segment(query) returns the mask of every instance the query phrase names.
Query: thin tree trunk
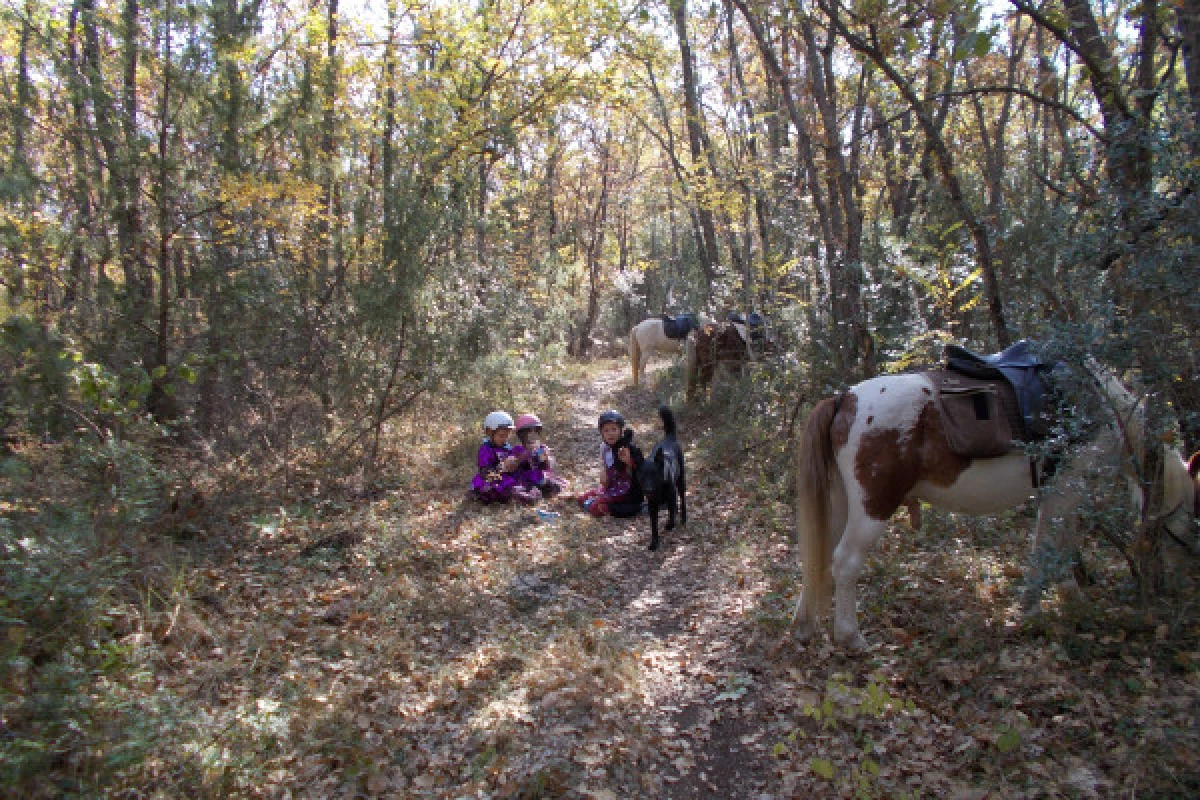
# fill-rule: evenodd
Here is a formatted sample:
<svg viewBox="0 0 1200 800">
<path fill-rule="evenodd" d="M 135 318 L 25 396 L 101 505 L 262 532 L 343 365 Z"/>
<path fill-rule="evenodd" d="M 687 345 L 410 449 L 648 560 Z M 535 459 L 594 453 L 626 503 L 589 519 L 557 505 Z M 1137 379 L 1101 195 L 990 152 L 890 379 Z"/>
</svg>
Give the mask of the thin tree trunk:
<svg viewBox="0 0 1200 800">
<path fill-rule="evenodd" d="M 11 109 L 12 149 L 9 156 L 8 179 L 0 189 L 0 200 L 14 205 L 13 213 L 19 217 L 25 215 L 21 208 L 27 199 L 31 187 L 32 171 L 28 160 L 26 139 L 30 126 L 30 109 L 33 94 L 28 65 L 29 46 L 32 33 L 34 8 L 32 0 L 26 0 L 22 21 L 18 48 L 16 97 Z M 11 302 L 18 303 L 22 300 L 25 289 L 24 273 L 25 267 L 22 242 L 19 236 L 5 236 L 7 249 L 14 268 L 4 271 Z M 43 281 L 43 285 L 49 285 L 49 281 Z"/>
<path fill-rule="evenodd" d="M 19 37 L 15 99 L 11 108 L 12 144 L 9 168 L 11 175 L 26 179 L 30 178 L 31 172 L 28 159 L 26 138 L 30 128 L 33 93 L 28 66 L 29 45 L 32 33 L 35 8 L 34 0 L 26 0 L 21 17 L 21 29 Z"/>
<path fill-rule="evenodd" d="M 707 180 L 709 171 L 706 161 L 702 120 L 693 56 L 687 29 L 687 0 L 669 0 L 680 50 L 684 87 L 685 121 L 693 171 L 702 184 Z M 710 292 L 720 260 L 713 212 L 706 202 L 701 198 L 697 204 L 697 212 L 703 236 L 702 262 Z"/>
<path fill-rule="evenodd" d="M 85 141 L 89 124 L 87 114 L 87 90 L 81 78 L 86 72 L 79 51 L 78 38 L 82 1 L 74 0 L 68 19 L 66 42 L 67 59 L 72 68 L 68 78 L 72 114 L 68 137 L 71 146 L 72 164 L 72 183 L 74 208 L 70 264 L 70 278 L 64 300 L 65 308 L 78 308 L 80 326 L 86 326 L 89 316 L 87 312 L 91 302 L 90 280 L 91 269 L 84 246 L 93 226 L 92 196 L 88 178 L 92 171 L 89 163 Z"/>
<path fill-rule="evenodd" d="M 601 147 L 601 166 L 600 185 L 595 207 L 589 213 L 589 239 L 585 249 L 585 257 L 587 266 L 589 285 L 587 309 L 585 317 L 580 326 L 575 353 L 577 357 L 584 358 L 589 354 L 591 343 L 591 334 L 599 314 L 599 279 L 600 261 L 607 225 L 607 218 L 609 202 L 610 167 L 612 132 L 606 131 L 605 140 Z"/>
<path fill-rule="evenodd" d="M 834 229 L 841 246 L 840 257 L 829 264 L 833 319 L 839 371 L 852 376 L 866 371 L 860 359 L 873 352 L 866 327 L 862 297 L 862 266 L 861 262 L 862 216 L 855 190 L 855 178 L 851 174 L 845 158 L 833 71 L 833 35 L 825 47 L 819 46 L 810 18 L 803 14 L 800 25 L 810 77 L 810 88 L 822 118 Z"/>
<path fill-rule="evenodd" d="M 1200 151 L 1200 0 L 1180 0 L 1175 9 L 1176 26 L 1181 40 L 1181 47 L 1188 89 L 1193 111 L 1194 126 L 1192 142 L 1193 152 Z"/>
<path fill-rule="evenodd" d="M 343 264 L 339 264 L 337 240 L 339 236 L 336 222 L 339 218 L 335 213 L 337 186 L 337 136 L 336 109 L 339 87 L 338 42 L 339 30 L 338 0 L 327 0 L 326 17 L 326 46 L 322 102 L 323 110 L 321 147 L 322 159 L 323 211 L 318 228 L 320 254 L 319 263 L 322 286 L 332 280 L 334 285 L 340 284 Z"/>
<path fill-rule="evenodd" d="M 171 382 L 169 370 L 170 315 L 171 309 L 170 282 L 171 260 L 171 213 L 169 201 L 169 152 L 171 87 L 171 53 L 174 0 L 166 0 L 162 48 L 163 75 L 159 99 L 158 162 L 158 184 L 156 188 L 156 199 L 158 207 L 158 254 L 157 267 L 159 295 L 158 321 L 152 362 L 148 365 L 152 378 L 151 390 L 147 399 L 147 410 L 162 422 L 176 418 L 178 409 L 173 397 L 165 389 Z"/>
<path fill-rule="evenodd" d="M 745 77 L 734 24 L 734 7 L 731 0 L 725 0 L 726 32 L 731 70 L 740 100 L 737 104 L 742 116 L 742 122 L 749 134 L 745 139 L 745 146 L 750 160 L 756 171 L 761 171 L 763 166 L 758 147 L 760 128 L 754 114 L 754 109 Z M 770 246 L 768 201 L 761 180 L 755 180 L 752 185 L 746 185 L 744 189 L 751 199 L 760 242 L 760 258 L 765 274 L 771 259 Z M 752 225 L 746 224 L 747 240 L 744 273 L 745 289 L 748 307 L 756 305 L 756 273 L 752 265 L 751 235 Z"/>
</svg>

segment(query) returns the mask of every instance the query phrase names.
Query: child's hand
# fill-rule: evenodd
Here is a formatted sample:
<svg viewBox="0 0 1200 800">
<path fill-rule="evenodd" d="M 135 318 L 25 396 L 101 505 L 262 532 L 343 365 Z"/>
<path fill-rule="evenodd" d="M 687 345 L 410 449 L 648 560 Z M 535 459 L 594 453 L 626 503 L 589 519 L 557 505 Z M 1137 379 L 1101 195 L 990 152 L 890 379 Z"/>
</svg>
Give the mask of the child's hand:
<svg viewBox="0 0 1200 800">
<path fill-rule="evenodd" d="M 628 447 L 621 447 L 617 455 L 620 461 L 628 466 L 633 466 L 633 459 Z"/>
<path fill-rule="evenodd" d="M 508 456 L 502 463 L 502 469 L 507 472 L 510 472 L 516 469 L 519 464 L 519 460 L 513 456 Z"/>
</svg>

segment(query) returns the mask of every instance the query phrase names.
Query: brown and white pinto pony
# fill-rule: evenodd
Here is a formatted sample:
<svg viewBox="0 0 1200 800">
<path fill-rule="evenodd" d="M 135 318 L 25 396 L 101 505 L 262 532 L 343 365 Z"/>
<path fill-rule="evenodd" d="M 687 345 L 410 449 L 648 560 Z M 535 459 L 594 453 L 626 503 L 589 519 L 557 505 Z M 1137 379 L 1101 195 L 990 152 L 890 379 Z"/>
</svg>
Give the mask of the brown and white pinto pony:
<svg viewBox="0 0 1200 800">
<path fill-rule="evenodd" d="M 803 588 L 796 610 L 797 636 L 804 639 L 815 633 L 818 619 L 833 601 L 833 631 L 836 644 L 855 650 L 867 647 L 857 622 L 856 587 L 869 548 L 878 540 L 892 514 L 902 505 L 922 500 L 952 512 L 994 514 L 1029 500 L 1035 492 L 1029 458 L 1020 448 L 1000 457 L 971 460 L 950 452 L 931 381 L 919 373 L 876 377 L 859 384 L 838 397 L 821 401 L 807 420 L 797 462 L 797 519 L 803 558 Z M 1091 369 L 1115 417 L 1092 438 L 1069 453 L 1054 477 L 1054 488 L 1043 492 L 1034 535 L 1035 556 L 1043 552 L 1051 537 L 1069 536 L 1084 496 L 1087 470 L 1098 463 L 1120 464 L 1127 479 L 1131 478 L 1128 438 L 1134 448 L 1141 447 L 1137 400 L 1114 378 Z M 1200 505 L 1200 452 L 1187 465 L 1177 450 L 1164 446 L 1165 492 L 1163 510 L 1168 529 L 1185 537 Z M 1037 602 L 1046 577 L 1039 558 L 1034 557 L 1026 606 Z M 1123 415 L 1123 435 L 1115 422 L 1117 414 Z"/>
<path fill-rule="evenodd" d="M 688 336 L 686 348 L 685 394 L 690 401 L 699 390 L 708 390 L 718 369 L 732 371 L 735 367 L 739 369 L 750 359 L 749 334 L 745 325 L 729 321 L 705 324 Z"/>
</svg>

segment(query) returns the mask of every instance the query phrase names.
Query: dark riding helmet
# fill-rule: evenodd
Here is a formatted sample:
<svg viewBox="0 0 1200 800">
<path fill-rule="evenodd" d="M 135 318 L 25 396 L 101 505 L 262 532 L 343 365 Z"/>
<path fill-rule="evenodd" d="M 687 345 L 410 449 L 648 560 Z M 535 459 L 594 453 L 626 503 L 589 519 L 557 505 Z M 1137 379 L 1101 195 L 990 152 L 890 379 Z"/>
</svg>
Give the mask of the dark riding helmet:
<svg viewBox="0 0 1200 800">
<path fill-rule="evenodd" d="M 622 415 L 616 410 L 610 409 L 599 415 L 597 427 L 601 428 L 607 423 L 615 423 L 624 429 L 625 425 L 625 421 Z"/>
</svg>

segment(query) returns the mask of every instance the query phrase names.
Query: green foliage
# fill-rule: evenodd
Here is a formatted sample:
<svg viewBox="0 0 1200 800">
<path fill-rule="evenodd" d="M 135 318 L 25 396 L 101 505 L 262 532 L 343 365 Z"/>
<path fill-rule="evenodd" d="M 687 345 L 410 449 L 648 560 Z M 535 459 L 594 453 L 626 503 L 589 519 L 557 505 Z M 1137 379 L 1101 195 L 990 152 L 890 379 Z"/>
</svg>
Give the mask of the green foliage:
<svg viewBox="0 0 1200 800">
<path fill-rule="evenodd" d="M 144 754 L 158 726 L 121 687 L 139 660 L 133 646 L 117 641 L 113 629 L 115 614 L 127 601 L 133 567 L 121 552 L 111 550 L 99 535 L 93 517 L 81 511 L 54 505 L 29 518 L 0 519 L 0 621 L 6 633 L 0 653 L 8 678 L 0 684 L 0 703 L 12 736 L 4 738 L 0 783 L 15 792 L 68 756 L 73 760 L 80 788 L 111 776 Z M 107 741 L 111 744 L 101 753 L 78 760 L 87 750 L 87 741 Z"/>
<path fill-rule="evenodd" d="M 26 316 L 14 315 L 0 322 L 0 431 L 18 423 L 31 433 L 60 435 L 67 430 L 70 423 L 60 404 L 67 399 L 74 360 L 66 339 L 47 326 L 38 323 Z"/>
<path fill-rule="evenodd" d="M 1007 728 L 1000 733 L 996 740 L 995 745 L 996 749 L 1002 754 L 1010 753 L 1019 747 L 1021 743 L 1021 738 L 1019 732 L 1015 729 L 1011 728 Z"/>
<path fill-rule="evenodd" d="M 890 714 L 914 710 L 912 702 L 890 694 L 882 683 L 873 675 L 869 677 L 866 687 L 857 687 L 846 684 L 844 675 L 834 674 L 827 684 L 825 694 L 819 703 L 807 705 L 803 710 L 804 715 L 813 719 L 823 728 L 849 723 L 853 725 L 859 719 L 878 719 Z"/>
</svg>

